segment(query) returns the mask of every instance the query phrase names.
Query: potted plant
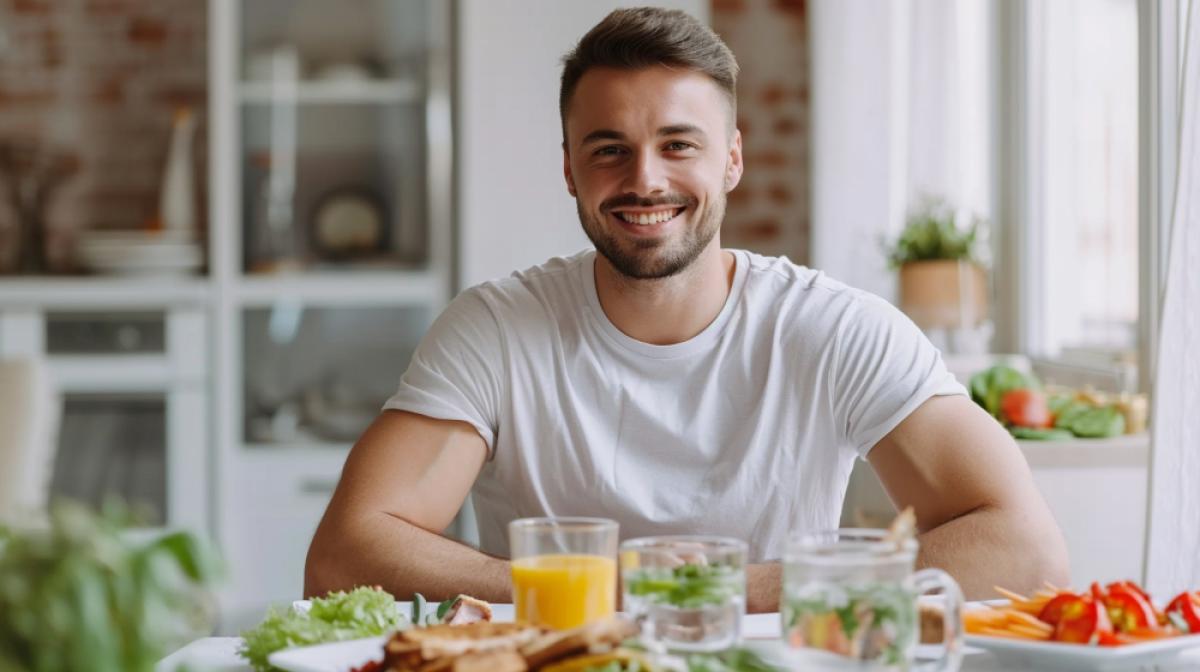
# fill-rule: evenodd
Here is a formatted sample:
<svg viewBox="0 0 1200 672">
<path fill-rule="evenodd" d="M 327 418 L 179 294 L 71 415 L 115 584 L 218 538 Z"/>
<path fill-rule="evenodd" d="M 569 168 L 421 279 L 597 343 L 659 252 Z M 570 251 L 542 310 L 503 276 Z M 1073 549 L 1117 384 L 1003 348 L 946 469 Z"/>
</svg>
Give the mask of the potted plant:
<svg viewBox="0 0 1200 672">
<path fill-rule="evenodd" d="M 981 235 L 984 222 L 976 217 L 966 226 L 960 225 L 953 209 L 941 199 L 928 199 L 909 215 L 905 228 L 888 252 L 889 266 L 899 270 L 900 307 L 921 329 L 971 329 L 977 327 L 988 318 L 987 278 L 981 254 Z"/>
<path fill-rule="evenodd" d="M 59 502 L 52 507 L 48 521 L 17 528 L 0 524 L 0 670 L 148 672 L 173 648 L 210 631 L 214 608 L 206 589 L 221 572 L 216 552 L 204 541 L 186 532 L 168 533 L 151 540 L 138 541 L 128 529 L 138 518 L 116 502 L 109 502 L 100 516 L 75 503 Z"/>
</svg>

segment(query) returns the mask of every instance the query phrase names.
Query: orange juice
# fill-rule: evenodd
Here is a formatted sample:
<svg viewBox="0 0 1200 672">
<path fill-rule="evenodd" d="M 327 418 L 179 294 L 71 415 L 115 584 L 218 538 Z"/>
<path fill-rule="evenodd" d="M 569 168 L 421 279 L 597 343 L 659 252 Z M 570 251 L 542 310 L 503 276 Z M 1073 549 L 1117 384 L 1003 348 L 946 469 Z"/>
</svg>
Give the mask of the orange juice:
<svg viewBox="0 0 1200 672">
<path fill-rule="evenodd" d="M 512 575 L 516 620 L 556 629 L 573 628 L 594 620 L 612 615 L 615 611 L 616 575 L 616 564 L 613 558 L 588 555 L 543 555 L 523 558 L 512 562 Z"/>
</svg>

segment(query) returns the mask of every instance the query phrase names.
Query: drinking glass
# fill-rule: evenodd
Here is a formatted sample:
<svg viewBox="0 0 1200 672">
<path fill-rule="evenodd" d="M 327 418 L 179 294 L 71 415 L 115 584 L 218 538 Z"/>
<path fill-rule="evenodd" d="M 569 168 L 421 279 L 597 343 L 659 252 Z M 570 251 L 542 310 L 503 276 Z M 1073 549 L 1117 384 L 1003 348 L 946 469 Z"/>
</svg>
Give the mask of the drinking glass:
<svg viewBox="0 0 1200 672">
<path fill-rule="evenodd" d="M 620 554 L 623 589 L 623 609 L 636 619 L 646 642 L 676 651 L 718 651 L 740 642 L 742 621 L 746 610 L 746 570 L 747 544 L 738 539 L 707 536 L 659 536 L 634 539 L 621 543 Z"/>
<path fill-rule="evenodd" d="M 615 614 L 618 523 L 609 519 L 574 517 L 520 518 L 511 522 L 508 527 L 512 560 L 513 598 L 517 620 L 554 629 L 569 629 Z"/>
<path fill-rule="evenodd" d="M 888 538 L 884 530 L 842 529 L 792 537 L 784 558 L 781 612 L 784 639 L 800 664 L 861 670 L 957 670 L 961 663 L 963 637 L 961 615 L 963 598 L 958 584 L 946 572 L 936 569 L 914 570 L 917 542 L 911 538 L 899 542 Z M 912 667 L 919 635 L 918 596 L 940 588 L 944 602 L 944 633 L 942 657 L 930 663 Z"/>
</svg>

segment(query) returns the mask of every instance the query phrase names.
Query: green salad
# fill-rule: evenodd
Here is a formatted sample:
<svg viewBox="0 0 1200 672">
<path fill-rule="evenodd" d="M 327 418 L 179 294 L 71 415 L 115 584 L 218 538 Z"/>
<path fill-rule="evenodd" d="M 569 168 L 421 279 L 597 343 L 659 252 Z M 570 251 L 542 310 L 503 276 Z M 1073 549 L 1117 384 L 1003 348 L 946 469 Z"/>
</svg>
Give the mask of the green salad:
<svg viewBox="0 0 1200 672">
<path fill-rule="evenodd" d="M 654 602 L 686 609 L 724 605 L 732 598 L 744 592 L 744 575 L 741 569 L 725 565 L 708 565 L 686 564 L 674 568 L 650 567 L 627 571 L 623 577 L 629 594 Z"/>
<path fill-rule="evenodd" d="M 783 621 L 785 625 L 785 636 L 793 646 L 821 649 L 857 660 L 882 662 L 887 665 L 896 665 L 905 662 L 907 650 L 915 644 L 918 632 L 914 593 L 902 586 L 894 583 L 874 583 L 857 586 L 829 587 L 785 600 L 783 606 Z"/>
<path fill-rule="evenodd" d="M 274 652 L 288 648 L 383 635 L 409 625 L 409 620 L 399 613 L 392 595 L 378 588 L 361 587 L 349 592 L 334 592 L 323 598 L 312 599 L 308 612 L 291 609 L 282 611 L 271 609 L 262 623 L 253 629 L 242 633 L 244 642 L 238 653 L 260 672 L 265 672 L 274 669 L 268 662 L 268 657 Z"/>
</svg>

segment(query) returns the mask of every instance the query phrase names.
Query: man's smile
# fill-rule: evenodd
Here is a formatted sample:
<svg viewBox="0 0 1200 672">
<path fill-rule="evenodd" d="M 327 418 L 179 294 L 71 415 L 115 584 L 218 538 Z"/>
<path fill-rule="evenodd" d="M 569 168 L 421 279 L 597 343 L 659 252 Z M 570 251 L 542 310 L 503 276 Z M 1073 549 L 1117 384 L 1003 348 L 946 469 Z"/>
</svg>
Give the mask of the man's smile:
<svg viewBox="0 0 1200 672">
<path fill-rule="evenodd" d="M 658 236 L 674 223 L 687 208 L 676 206 L 658 207 L 650 208 L 617 208 L 610 211 L 613 218 L 623 229 L 639 236 Z"/>
</svg>

